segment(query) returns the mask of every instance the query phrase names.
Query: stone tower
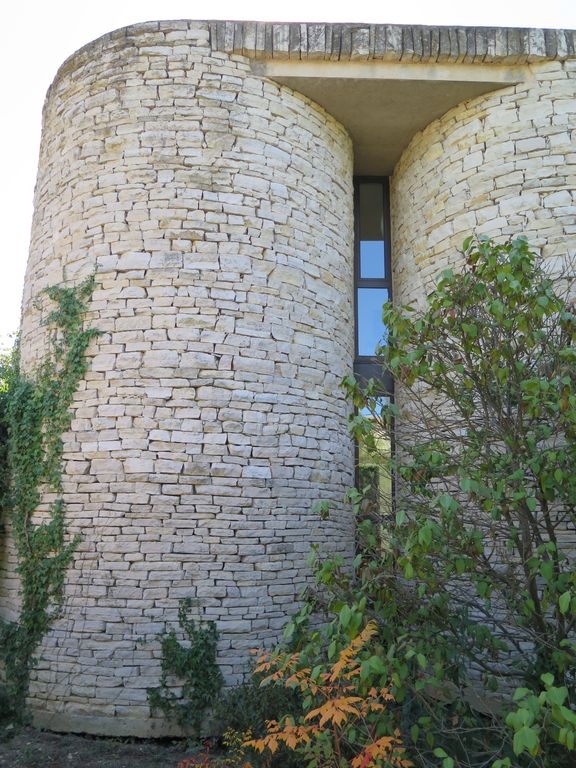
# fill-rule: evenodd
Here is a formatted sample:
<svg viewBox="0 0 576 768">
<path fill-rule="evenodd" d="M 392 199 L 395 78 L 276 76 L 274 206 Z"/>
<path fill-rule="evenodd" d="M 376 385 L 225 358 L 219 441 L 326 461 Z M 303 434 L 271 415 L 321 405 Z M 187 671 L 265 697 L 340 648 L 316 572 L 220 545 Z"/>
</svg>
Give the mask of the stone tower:
<svg viewBox="0 0 576 768">
<path fill-rule="evenodd" d="M 197 617 L 218 622 L 220 663 L 229 684 L 242 680 L 249 648 L 273 643 L 309 578 L 307 559 L 311 543 L 349 559 L 353 548 L 353 521 L 343 496 L 353 481 L 354 449 L 346 427 L 349 408 L 338 385 L 354 362 L 353 174 L 390 175 L 395 293 L 402 301 L 421 299 L 436 273 L 454 260 L 464 235 L 477 230 L 496 237 L 523 231 L 551 257 L 567 253 L 567 235 L 574 232 L 574 33 L 533 30 L 448 30 L 352 25 L 278 25 L 181 21 L 145 23 L 114 32 L 81 49 L 61 67 L 46 99 L 31 248 L 23 303 L 22 364 L 31 373 L 44 353 L 47 336 L 37 298 L 46 286 L 77 283 L 95 271 L 97 284 L 87 321 L 103 333 L 90 348 L 90 369 L 75 398 L 71 431 L 64 436 L 64 479 L 68 531 L 83 537 L 67 575 L 64 613 L 44 640 L 29 699 L 38 721 L 49 728 L 110 734 L 157 735 L 167 732 L 167 724 L 149 717 L 145 688 L 157 685 L 160 665 L 159 634 L 175 624 L 179 599 L 192 597 Z M 9 540 L 4 537 L 0 586 L 1 614 L 16 616 L 18 587 Z M 370 127 L 373 108 L 384 110 L 396 92 L 404 99 L 383 131 Z M 346 101 L 368 83 L 365 115 L 346 114 Z M 331 502 L 330 520 L 321 521 L 311 508 L 318 499 Z M 419 106 L 421 116 L 411 123 L 406 103 Z"/>
</svg>

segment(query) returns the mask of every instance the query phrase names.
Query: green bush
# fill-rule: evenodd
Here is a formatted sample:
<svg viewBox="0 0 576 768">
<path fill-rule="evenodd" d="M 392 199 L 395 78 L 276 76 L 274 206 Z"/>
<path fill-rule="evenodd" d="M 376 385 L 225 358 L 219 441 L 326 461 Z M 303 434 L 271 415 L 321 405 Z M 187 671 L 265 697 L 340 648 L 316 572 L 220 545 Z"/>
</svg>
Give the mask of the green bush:
<svg viewBox="0 0 576 768">
<path fill-rule="evenodd" d="M 353 575 L 336 560 L 318 561 L 315 571 L 320 585 L 315 604 L 325 611 L 329 623 L 323 633 L 306 633 L 310 605 L 288 626 L 287 635 L 311 664 L 320 663 L 322 647 L 338 651 L 345 637 L 354 638 L 370 619 L 379 626 L 373 673 L 391 681 L 396 705 L 390 712 L 390 732 L 398 725 L 415 762 L 419 765 L 476 768 L 488 765 L 564 768 L 574 764 L 576 689 L 576 581 L 573 533 L 576 528 L 576 346 L 576 320 L 570 303 L 522 237 L 503 244 L 469 238 L 464 245 L 464 266 L 461 272 L 445 271 L 423 310 L 384 305 L 387 343 L 379 351 L 385 368 L 396 381 L 399 402 L 386 404 L 376 381 L 362 386 L 351 376 L 342 383 L 358 410 L 372 415 L 351 417 L 351 429 L 373 466 L 385 464 L 395 483 L 394 504 L 375 505 L 372 491 L 350 493 L 358 516 L 359 547 Z M 380 455 L 379 447 L 393 440 L 394 455 Z"/>
</svg>

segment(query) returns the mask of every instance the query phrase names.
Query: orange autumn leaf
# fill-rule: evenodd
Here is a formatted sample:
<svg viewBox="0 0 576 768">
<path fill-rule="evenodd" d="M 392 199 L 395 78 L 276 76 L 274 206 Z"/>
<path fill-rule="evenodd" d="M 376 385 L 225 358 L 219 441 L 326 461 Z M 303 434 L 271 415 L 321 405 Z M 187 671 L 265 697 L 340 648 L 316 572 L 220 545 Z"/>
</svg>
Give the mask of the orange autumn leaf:
<svg viewBox="0 0 576 768">
<path fill-rule="evenodd" d="M 361 697 L 355 696 L 351 697 L 343 697 L 329 700 L 320 707 L 307 713 L 304 720 L 308 720 L 319 717 L 319 724 L 322 728 L 328 721 L 337 726 L 339 726 L 348 719 L 348 715 L 359 716 L 359 710 L 353 705 L 358 702 L 362 701 Z"/>
<path fill-rule="evenodd" d="M 358 661 L 354 660 L 354 657 L 358 652 L 377 632 L 377 623 L 373 621 L 368 623 L 361 633 L 344 649 L 340 653 L 338 661 L 334 665 L 329 680 L 334 683 L 342 674 L 346 669 L 351 668 L 353 669 L 358 666 Z"/>
<path fill-rule="evenodd" d="M 353 758 L 351 764 L 352 768 L 372 768 L 377 764 L 376 761 L 386 760 L 388 765 L 394 768 L 410 768 L 413 764 L 408 760 L 404 758 L 405 751 L 397 737 L 385 736 L 370 744 L 366 745 L 360 754 Z"/>
<path fill-rule="evenodd" d="M 303 690 L 309 687 L 308 684 L 308 680 L 310 673 L 310 668 L 306 668 L 301 670 L 294 672 L 285 678 L 285 684 L 290 687 L 299 687 L 303 689 Z"/>
<path fill-rule="evenodd" d="M 301 744 L 310 742 L 312 735 L 317 735 L 318 729 L 312 726 L 295 725 L 288 723 L 281 725 L 275 721 L 268 721 L 267 726 L 269 732 L 266 736 L 260 739 L 250 740 L 243 742 L 243 746 L 252 748 L 261 753 L 267 749 L 273 754 L 276 752 L 280 744 L 284 743 L 288 748 L 293 750 Z"/>
<path fill-rule="evenodd" d="M 380 691 L 379 696 L 385 701 L 392 702 L 395 700 L 393 695 L 390 693 L 388 689 L 384 688 L 383 687 Z"/>
</svg>

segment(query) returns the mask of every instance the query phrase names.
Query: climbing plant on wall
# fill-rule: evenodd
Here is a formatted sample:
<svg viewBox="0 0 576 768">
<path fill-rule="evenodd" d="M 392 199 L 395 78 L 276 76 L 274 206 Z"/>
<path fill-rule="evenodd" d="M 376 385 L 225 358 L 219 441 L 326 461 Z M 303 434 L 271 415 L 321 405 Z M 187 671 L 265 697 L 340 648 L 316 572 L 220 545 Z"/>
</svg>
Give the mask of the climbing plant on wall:
<svg viewBox="0 0 576 768">
<path fill-rule="evenodd" d="M 4 666 L 4 689 L 0 698 L 5 703 L 3 715 L 15 720 L 21 719 L 37 648 L 57 614 L 57 607 L 62 598 L 66 570 L 71 561 L 78 540 L 66 536 L 64 503 L 62 497 L 61 465 L 63 448 L 62 436 L 71 423 L 70 406 L 75 392 L 86 371 L 86 350 L 90 340 L 98 334 L 97 330 L 84 328 L 84 317 L 94 286 L 94 277 L 75 287 L 52 286 L 44 292 L 53 307 L 46 320 L 49 330 L 48 354 L 33 378 L 21 372 L 18 344 L 11 356 L 3 360 L 0 405 L 1 428 L 6 436 L 5 448 L 1 456 L 2 500 L 3 513 L 8 522 L 17 559 L 17 571 L 20 582 L 20 609 L 17 621 L 0 623 L 0 659 Z M 45 493 L 55 498 L 47 504 L 41 504 Z"/>
</svg>

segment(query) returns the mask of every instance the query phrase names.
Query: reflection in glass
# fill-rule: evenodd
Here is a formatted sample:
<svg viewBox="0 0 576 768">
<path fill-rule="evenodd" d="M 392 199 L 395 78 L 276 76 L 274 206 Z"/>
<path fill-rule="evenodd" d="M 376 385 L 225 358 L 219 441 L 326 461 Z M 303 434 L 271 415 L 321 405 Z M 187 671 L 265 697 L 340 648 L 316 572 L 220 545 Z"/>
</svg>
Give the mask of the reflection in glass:
<svg viewBox="0 0 576 768">
<path fill-rule="evenodd" d="M 388 301 L 388 288 L 358 288 L 357 293 L 358 333 L 358 356 L 374 356 L 377 347 L 381 342 L 386 330 L 382 318 L 382 305 Z"/>
<path fill-rule="evenodd" d="M 359 194 L 359 212 L 360 270 L 360 278 L 385 278 L 384 211 L 384 192 L 383 185 L 379 183 L 360 183 L 358 188 Z"/>
<path fill-rule="evenodd" d="M 385 278 L 385 250 L 384 241 L 360 241 L 360 276 L 363 278 Z"/>
<path fill-rule="evenodd" d="M 374 450 L 368 451 L 365 445 L 360 440 L 358 455 L 358 477 L 359 489 L 365 493 L 365 498 L 362 513 L 385 520 L 391 514 L 392 507 L 391 450 L 391 438 L 389 430 L 379 418 L 383 406 L 390 401 L 385 396 L 379 404 L 366 414 L 363 409 L 362 414 L 373 421 Z"/>
</svg>

